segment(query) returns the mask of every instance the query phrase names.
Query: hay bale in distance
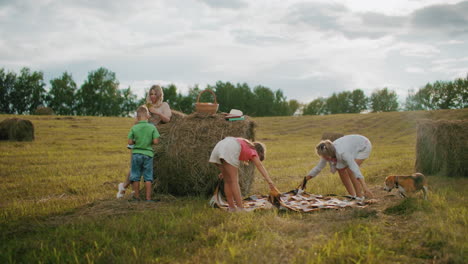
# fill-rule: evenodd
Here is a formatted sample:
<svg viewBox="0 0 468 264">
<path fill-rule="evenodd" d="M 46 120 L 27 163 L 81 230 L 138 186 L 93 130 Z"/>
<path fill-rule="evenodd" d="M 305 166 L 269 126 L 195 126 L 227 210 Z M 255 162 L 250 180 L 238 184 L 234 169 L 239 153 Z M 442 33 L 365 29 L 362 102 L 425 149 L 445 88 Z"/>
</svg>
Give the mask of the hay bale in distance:
<svg viewBox="0 0 468 264">
<path fill-rule="evenodd" d="M 322 140 L 329 140 L 333 142 L 334 141 L 339 138 L 343 137 L 344 135 L 344 134 L 332 132 L 324 132 L 322 135 L 321 141 Z"/>
<path fill-rule="evenodd" d="M 200 113 L 194 113 L 187 116 L 175 115 L 173 110 L 173 116 L 172 121 L 166 124 L 158 125 L 158 129 L 161 135 L 159 144 L 155 145 L 154 172 L 156 192 L 169 193 L 175 195 L 199 195 L 208 196 L 212 195 L 218 180 L 219 169 L 213 164 L 209 163 L 209 158 L 212 150 L 219 141 L 228 136 L 243 137 L 251 140 L 255 140 L 255 123 L 247 115 L 245 120 L 237 121 L 226 121 L 222 114 L 211 115 Z M 239 171 L 239 180 L 243 196 L 249 192 L 253 181 L 255 167 L 252 163 L 248 165 L 241 165 Z"/>
<path fill-rule="evenodd" d="M 30 141 L 34 140 L 34 127 L 31 121 L 17 118 L 9 118 L 0 122 L 0 140 L 24 141 Z"/>
<path fill-rule="evenodd" d="M 427 174 L 439 174 L 454 177 L 468 177 L 468 120 L 439 120 L 435 121 L 429 120 L 421 120 L 418 124 L 417 134 L 415 170 Z"/>
<path fill-rule="evenodd" d="M 54 115 L 54 113 L 53 109 L 49 107 L 40 106 L 35 110 L 34 114 L 37 115 Z"/>
</svg>

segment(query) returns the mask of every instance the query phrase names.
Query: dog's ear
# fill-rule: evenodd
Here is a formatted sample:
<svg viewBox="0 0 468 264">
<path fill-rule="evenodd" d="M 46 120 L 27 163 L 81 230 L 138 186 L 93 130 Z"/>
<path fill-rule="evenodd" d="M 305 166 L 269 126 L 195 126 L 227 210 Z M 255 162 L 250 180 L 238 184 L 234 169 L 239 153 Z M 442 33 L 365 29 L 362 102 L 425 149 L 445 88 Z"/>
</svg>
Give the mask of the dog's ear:
<svg viewBox="0 0 468 264">
<path fill-rule="evenodd" d="M 385 180 L 385 183 L 394 183 L 395 181 L 395 176 L 393 175 L 389 176 L 387 176 Z"/>
</svg>

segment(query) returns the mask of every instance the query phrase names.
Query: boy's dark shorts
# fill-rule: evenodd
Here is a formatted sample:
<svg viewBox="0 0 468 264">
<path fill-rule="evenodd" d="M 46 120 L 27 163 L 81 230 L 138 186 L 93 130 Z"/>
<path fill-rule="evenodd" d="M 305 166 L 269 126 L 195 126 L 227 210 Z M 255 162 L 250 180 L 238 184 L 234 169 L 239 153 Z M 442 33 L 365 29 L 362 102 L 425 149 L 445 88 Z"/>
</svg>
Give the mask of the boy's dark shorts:
<svg viewBox="0 0 468 264">
<path fill-rule="evenodd" d="M 136 153 L 132 155 L 131 168 L 130 182 L 140 181 L 141 176 L 143 176 L 145 182 L 152 182 L 153 180 L 153 158 L 149 156 L 142 154 Z"/>
</svg>

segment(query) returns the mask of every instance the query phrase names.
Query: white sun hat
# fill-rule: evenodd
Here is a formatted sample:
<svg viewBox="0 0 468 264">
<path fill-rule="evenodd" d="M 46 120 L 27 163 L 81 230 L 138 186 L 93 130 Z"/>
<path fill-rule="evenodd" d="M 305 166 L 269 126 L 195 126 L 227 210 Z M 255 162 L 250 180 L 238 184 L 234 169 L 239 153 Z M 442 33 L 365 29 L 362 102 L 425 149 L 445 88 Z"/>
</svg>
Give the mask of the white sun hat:
<svg viewBox="0 0 468 264">
<path fill-rule="evenodd" d="M 229 114 L 229 115 L 236 116 L 242 116 L 243 114 L 244 113 L 240 110 L 236 109 L 231 109 L 230 113 Z"/>
</svg>

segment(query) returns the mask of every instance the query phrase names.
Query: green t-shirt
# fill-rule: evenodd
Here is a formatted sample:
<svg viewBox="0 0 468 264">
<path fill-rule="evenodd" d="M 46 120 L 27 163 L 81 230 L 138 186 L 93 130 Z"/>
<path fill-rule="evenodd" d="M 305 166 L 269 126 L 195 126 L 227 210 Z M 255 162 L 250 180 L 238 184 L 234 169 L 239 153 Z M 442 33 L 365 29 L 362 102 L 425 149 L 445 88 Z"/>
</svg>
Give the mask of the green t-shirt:
<svg viewBox="0 0 468 264">
<path fill-rule="evenodd" d="M 147 120 L 140 121 L 132 127 L 128 135 L 128 139 L 132 139 L 135 143 L 134 147 L 132 151 L 133 154 L 137 153 L 146 155 L 154 158 L 154 152 L 152 146 L 153 139 L 159 138 L 160 134 L 154 125 L 149 124 Z"/>
</svg>

